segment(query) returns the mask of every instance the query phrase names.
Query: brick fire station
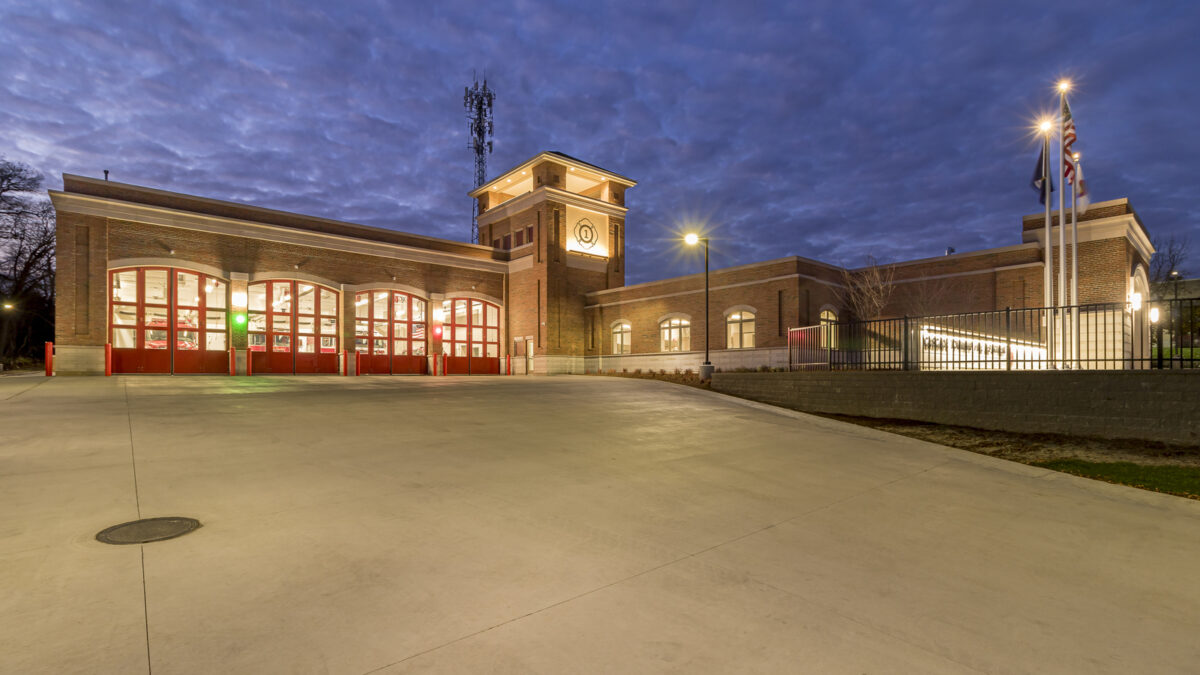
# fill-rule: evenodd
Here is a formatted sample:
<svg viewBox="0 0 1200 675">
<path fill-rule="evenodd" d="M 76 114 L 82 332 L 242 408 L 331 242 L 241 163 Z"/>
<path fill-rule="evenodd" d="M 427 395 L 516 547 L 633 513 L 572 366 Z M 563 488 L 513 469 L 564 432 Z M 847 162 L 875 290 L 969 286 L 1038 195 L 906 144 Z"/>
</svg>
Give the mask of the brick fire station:
<svg viewBox="0 0 1200 675">
<path fill-rule="evenodd" d="M 613 370 L 699 368 L 708 330 L 714 366 L 725 368 L 787 365 L 787 329 L 850 318 L 838 299 L 844 271 L 835 265 L 795 256 L 711 271 L 710 321 L 705 325 L 703 273 L 625 286 L 626 191 L 637 184 L 629 178 L 558 152 L 542 152 L 469 193 L 478 203 L 481 246 L 67 174 L 63 190 L 49 193 L 57 213 L 56 371 L 61 374 L 103 374 L 108 350 L 116 373 L 303 374 L 307 373 L 422 374 L 578 373 Z M 961 313 L 1043 305 L 1042 215 L 1025 216 L 1015 245 L 895 264 L 895 293 L 884 313 L 897 316 L 919 310 Z M 1145 228 L 1126 199 L 1093 204 L 1079 223 L 1080 303 L 1119 302 L 1150 295 L 1146 271 L 1153 250 Z M 1147 320 L 1136 313 L 1129 318 L 1137 333 Z"/>
</svg>

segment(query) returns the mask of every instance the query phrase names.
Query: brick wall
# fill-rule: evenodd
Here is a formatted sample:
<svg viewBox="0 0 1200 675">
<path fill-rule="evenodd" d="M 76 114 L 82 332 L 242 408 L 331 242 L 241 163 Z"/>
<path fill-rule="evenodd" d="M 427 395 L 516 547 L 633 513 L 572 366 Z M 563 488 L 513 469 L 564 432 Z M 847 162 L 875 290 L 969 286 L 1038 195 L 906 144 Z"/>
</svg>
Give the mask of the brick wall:
<svg viewBox="0 0 1200 675">
<path fill-rule="evenodd" d="M 56 342 L 68 345 L 103 345 L 106 341 L 107 261 L 150 257 L 169 259 L 183 269 L 198 264 L 233 272 L 259 273 L 279 271 L 281 278 L 289 278 L 292 272 L 346 285 L 379 284 L 380 288 L 395 284 L 424 289 L 426 297 L 439 293 L 449 297 L 463 292 L 504 298 L 504 274 L 353 253 L 113 219 L 86 217 L 65 213 L 59 217 L 60 236 L 57 254 L 60 266 L 76 267 L 71 262 L 80 255 L 70 232 L 86 222 L 92 238 L 90 273 L 86 282 L 70 274 L 60 276 L 57 290 L 65 303 L 57 310 Z M 353 344 L 353 296 L 343 292 L 342 348 Z M 86 320 L 76 317 L 78 289 L 86 289 L 90 302 Z M 245 348 L 245 331 L 234 331 L 233 347 Z"/>
<path fill-rule="evenodd" d="M 106 341 L 105 334 L 107 326 L 107 266 L 108 226 L 105 218 L 68 213 L 58 214 L 56 225 L 56 266 L 55 289 L 56 298 L 55 345 L 103 345 Z"/>
<path fill-rule="evenodd" d="M 778 373 L 715 373 L 712 382 L 713 390 L 802 411 L 912 420 L 1027 433 L 1054 433 L 1111 438 L 1128 438 L 1192 444 L 1200 443 L 1200 397 L 1194 395 L 1200 385 L 1200 372 L 1175 371 L 1030 373 L 831 372 L 829 371 Z"/>
</svg>

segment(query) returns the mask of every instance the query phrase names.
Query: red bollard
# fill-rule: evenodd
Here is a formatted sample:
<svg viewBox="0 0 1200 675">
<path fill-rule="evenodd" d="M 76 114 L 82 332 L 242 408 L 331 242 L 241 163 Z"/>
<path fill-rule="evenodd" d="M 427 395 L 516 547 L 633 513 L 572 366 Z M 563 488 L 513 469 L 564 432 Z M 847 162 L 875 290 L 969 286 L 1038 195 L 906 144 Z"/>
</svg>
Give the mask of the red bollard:
<svg viewBox="0 0 1200 675">
<path fill-rule="evenodd" d="M 445 353 L 443 353 L 442 356 L 442 375 L 444 376 L 447 374 L 446 371 L 447 358 Z"/>
<path fill-rule="evenodd" d="M 49 377 L 53 375 L 53 361 L 54 351 L 53 342 L 45 342 L 45 354 L 44 358 L 45 364 L 45 375 Z"/>
<path fill-rule="evenodd" d="M 105 348 L 105 376 L 112 376 L 112 347 L 111 343 L 106 343 Z"/>
<path fill-rule="evenodd" d="M 511 354 L 506 354 L 506 361 L 507 375 L 512 375 L 511 362 Z"/>
<path fill-rule="evenodd" d="M 348 376 L 349 358 L 349 352 L 343 349 L 342 368 L 342 376 Z"/>
<path fill-rule="evenodd" d="M 232 347 L 230 348 L 229 371 L 229 375 L 233 377 L 236 373 L 236 350 Z"/>
</svg>

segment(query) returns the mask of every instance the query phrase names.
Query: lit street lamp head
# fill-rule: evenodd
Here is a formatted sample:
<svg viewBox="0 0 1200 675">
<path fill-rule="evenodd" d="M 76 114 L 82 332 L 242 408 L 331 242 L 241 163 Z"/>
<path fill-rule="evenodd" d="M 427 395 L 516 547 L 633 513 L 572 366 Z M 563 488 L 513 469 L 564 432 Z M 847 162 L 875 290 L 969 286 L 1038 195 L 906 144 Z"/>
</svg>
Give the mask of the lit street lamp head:
<svg viewBox="0 0 1200 675">
<path fill-rule="evenodd" d="M 1068 80 L 1061 80 L 1057 85 L 1058 90 L 1063 93 L 1065 93 L 1070 90 L 1071 86 L 1071 82 Z"/>
<path fill-rule="evenodd" d="M 1049 133 L 1052 126 L 1050 120 L 1044 119 L 1038 124 L 1038 129 L 1043 133 Z"/>
<path fill-rule="evenodd" d="M 698 243 L 699 239 L 698 235 L 694 233 L 689 233 L 685 235 L 684 242 L 689 245 L 694 245 Z"/>
<path fill-rule="evenodd" d="M 3 303 L 3 309 L 6 310 L 11 310 L 15 307 L 13 303 L 9 303 L 5 302 L 7 303 Z"/>
</svg>

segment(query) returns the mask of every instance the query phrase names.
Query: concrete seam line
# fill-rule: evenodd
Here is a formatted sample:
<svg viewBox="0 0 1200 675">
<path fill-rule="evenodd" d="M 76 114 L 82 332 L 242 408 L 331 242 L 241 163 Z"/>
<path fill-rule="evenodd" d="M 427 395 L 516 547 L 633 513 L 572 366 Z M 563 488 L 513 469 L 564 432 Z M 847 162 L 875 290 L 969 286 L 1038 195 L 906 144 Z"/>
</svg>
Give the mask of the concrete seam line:
<svg viewBox="0 0 1200 675">
<path fill-rule="evenodd" d="M 39 382 L 16 393 L 3 400 L 8 401 L 14 399 L 33 389 L 38 387 L 45 383 L 50 381 L 53 378 L 44 378 Z"/>
</svg>

